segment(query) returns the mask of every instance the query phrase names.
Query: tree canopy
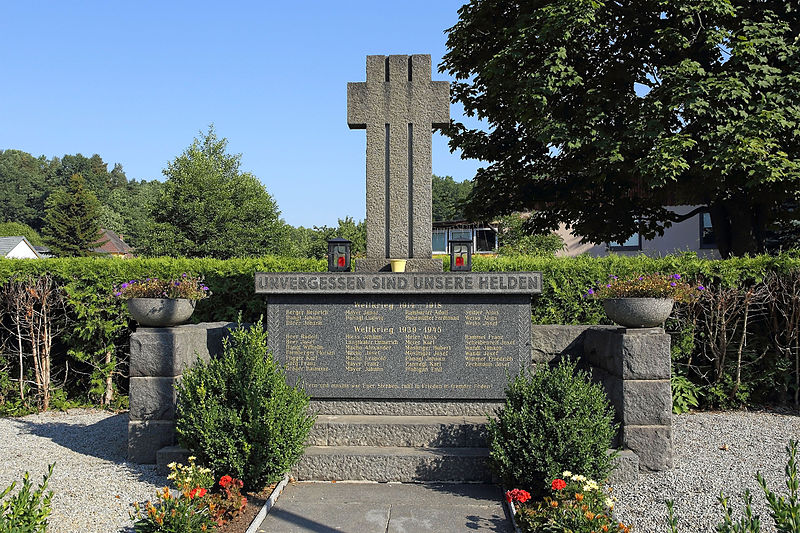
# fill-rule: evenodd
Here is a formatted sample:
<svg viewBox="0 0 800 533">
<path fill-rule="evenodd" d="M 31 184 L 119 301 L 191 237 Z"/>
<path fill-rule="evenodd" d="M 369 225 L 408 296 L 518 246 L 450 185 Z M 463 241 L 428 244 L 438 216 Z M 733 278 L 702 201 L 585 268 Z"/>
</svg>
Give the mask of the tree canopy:
<svg viewBox="0 0 800 533">
<path fill-rule="evenodd" d="M 432 177 L 432 199 L 433 221 L 443 221 L 464 220 L 466 217 L 464 211 L 464 205 L 472 188 L 472 183 L 469 179 L 458 183 L 450 176 L 441 177 L 434 174 Z"/>
<path fill-rule="evenodd" d="M 71 257 L 95 255 L 94 249 L 102 245 L 105 241 L 101 240 L 101 232 L 99 220 L 101 210 L 101 206 L 95 195 L 85 187 L 85 182 L 81 174 L 74 174 L 69 179 L 66 187 L 58 189 L 48 196 L 44 229 L 44 240 L 52 252 L 59 256 L 66 256 Z"/>
<path fill-rule="evenodd" d="M 800 13 L 795 2 L 772 0 L 705 0 L 701 2 L 584 0 L 473 0 L 459 10 L 459 22 L 448 30 L 448 51 L 440 68 L 454 75 L 453 100 L 463 103 L 466 114 L 485 120 L 487 131 L 454 123 L 447 130 L 451 147 L 489 164 L 477 171 L 467 210 L 471 218 L 487 218 L 520 210 L 535 210 L 528 222 L 538 231 L 554 230 L 561 221 L 592 242 L 623 241 L 638 231 L 646 239 L 663 233 L 664 228 L 705 210 L 710 213 L 717 244 L 723 256 L 763 251 L 768 230 L 787 200 L 797 201 L 800 179 Z M 664 208 L 668 205 L 700 206 L 682 216 Z"/>
<path fill-rule="evenodd" d="M 218 139 L 212 125 L 205 134 L 201 133 L 183 153 L 170 162 L 162 172 L 167 179 L 159 197 L 154 203 L 152 214 L 154 223 L 142 247 L 146 254 L 194 257 L 211 257 L 221 259 L 283 253 L 287 250 L 286 225 L 280 218 L 277 204 L 261 182 L 253 175 L 239 170 L 241 154 L 226 154 L 227 138 Z"/>
</svg>

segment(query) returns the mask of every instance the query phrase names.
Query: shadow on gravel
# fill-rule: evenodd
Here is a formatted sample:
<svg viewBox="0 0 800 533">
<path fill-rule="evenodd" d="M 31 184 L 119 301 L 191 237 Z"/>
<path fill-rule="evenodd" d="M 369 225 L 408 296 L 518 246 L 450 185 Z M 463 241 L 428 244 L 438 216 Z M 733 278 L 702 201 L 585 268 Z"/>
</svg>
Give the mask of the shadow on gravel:
<svg viewBox="0 0 800 533">
<path fill-rule="evenodd" d="M 87 425 L 63 422 L 41 422 L 22 419 L 16 419 L 30 434 L 47 439 L 78 454 L 94 457 L 123 466 L 140 481 L 148 482 L 160 486 L 166 483 L 166 478 L 156 473 L 154 465 L 141 465 L 127 462 L 127 444 L 128 412 L 109 416 L 92 424 Z"/>
<path fill-rule="evenodd" d="M 39 422 L 22 419 L 16 421 L 23 425 L 30 434 L 49 439 L 55 443 L 82 455 L 87 455 L 115 463 L 125 463 L 127 454 L 127 435 L 128 413 L 115 414 L 90 425 L 82 425 L 73 423 L 53 422 Z"/>
</svg>

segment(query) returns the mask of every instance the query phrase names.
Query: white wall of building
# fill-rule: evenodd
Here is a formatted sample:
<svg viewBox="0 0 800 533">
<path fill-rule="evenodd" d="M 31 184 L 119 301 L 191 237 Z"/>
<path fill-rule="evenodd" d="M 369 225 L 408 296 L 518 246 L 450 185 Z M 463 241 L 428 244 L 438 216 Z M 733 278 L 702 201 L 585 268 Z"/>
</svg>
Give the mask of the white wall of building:
<svg viewBox="0 0 800 533">
<path fill-rule="evenodd" d="M 7 258 L 18 259 L 34 259 L 39 257 L 34 250 L 29 247 L 26 241 L 21 241 L 18 245 L 13 248 L 6 256 Z"/>
<path fill-rule="evenodd" d="M 557 232 L 562 237 L 566 246 L 565 250 L 557 253 L 558 256 L 575 256 L 585 253 L 598 257 L 605 256 L 611 253 L 619 255 L 634 255 L 643 254 L 654 257 L 685 252 L 696 252 L 699 257 L 711 259 L 720 259 L 720 254 L 716 248 L 701 247 L 701 236 L 700 215 L 696 215 L 682 222 L 674 224 L 665 230 L 664 235 L 651 240 L 641 240 L 641 250 L 611 250 L 608 242 L 598 245 L 584 242 L 581 237 L 574 234 L 568 230 L 563 224 Z M 696 206 L 670 206 L 666 208 L 681 215 L 693 210 Z"/>
</svg>

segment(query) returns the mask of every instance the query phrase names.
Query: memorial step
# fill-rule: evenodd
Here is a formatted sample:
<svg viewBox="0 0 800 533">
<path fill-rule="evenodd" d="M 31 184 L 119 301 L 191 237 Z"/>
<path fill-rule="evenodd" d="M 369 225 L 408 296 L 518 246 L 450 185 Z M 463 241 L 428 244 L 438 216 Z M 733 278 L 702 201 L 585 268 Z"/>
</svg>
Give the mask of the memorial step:
<svg viewBox="0 0 800 533">
<path fill-rule="evenodd" d="M 323 481 L 366 480 L 380 482 L 491 482 L 492 478 L 488 463 L 488 448 L 427 448 L 383 446 L 310 446 L 292 472 L 297 479 Z"/>
<path fill-rule="evenodd" d="M 317 446 L 375 446 L 449 448 L 480 448 L 486 446 L 486 428 L 487 418 L 483 416 L 398 416 L 376 415 L 318 415 L 316 423 L 310 435 L 308 443 Z"/>
</svg>

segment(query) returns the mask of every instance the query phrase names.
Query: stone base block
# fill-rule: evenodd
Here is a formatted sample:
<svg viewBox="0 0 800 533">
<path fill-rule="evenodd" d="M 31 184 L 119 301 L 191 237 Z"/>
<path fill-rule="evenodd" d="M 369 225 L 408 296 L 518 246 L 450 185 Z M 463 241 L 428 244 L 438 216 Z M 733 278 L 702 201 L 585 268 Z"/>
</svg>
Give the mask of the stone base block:
<svg viewBox="0 0 800 533">
<path fill-rule="evenodd" d="M 189 462 L 188 459 L 191 455 L 191 451 L 179 446 L 168 446 L 158 450 L 156 453 L 156 471 L 161 475 L 166 475 L 169 471 L 168 465 L 174 462 L 186 465 Z"/>
<path fill-rule="evenodd" d="M 407 447 L 461 447 L 486 447 L 486 417 L 437 416 L 331 415 L 319 415 L 309 438 L 309 444 L 319 446 L 384 446 Z"/>
<path fill-rule="evenodd" d="M 670 336 L 661 328 L 640 328 L 636 329 L 617 327 L 604 329 L 594 328 L 587 329 L 584 339 L 584 355 L 591 366 L 601 368 L 613 375 L 628 380 L 669 379 L 671 367 L 670 346 Z"/>
<path fill-rule="evenodd" d="M 660 426 L 667 426 L 671 424 L 672 400 L 670 380 L 624 380 L 622 384 L 622 418 L 625 425 L 643 426 L 647 425 Z"/>
<path fill-rule="evenodd" d="M 128 425 L 128 460 L 133 463 L 146 464 L 155 464 L 158 450 L 175 444 L 175 421 L 152 421 L 130 421 Z"/>
<path fill-rule="evenodd" d="M 674 464 L 673 446 L 671 436 L 671 426 L 642 426 L 628 425 L 623 428 L 623 438 L 624 446 L 629 449 L 638 456 L 640 468 L 644 470 L 659 471 L 669 470 L 673 468 Z"/>
<path fill-rule="evenodd" d="M 636 482 L 638 478 L 640 465 L 638 456 L 630 450 L 621 450 L 618 454 L 614 461 L 614 469 L 609 477 L 609 484 L 613 486 L 623 484 Z M 613 451 L 609 449 L 609 454 Z"/>
<path fill-rule="evenodd" d="M 134 421 L 155 420 L 174 420 L 177 393 L 174 387 L 177 378 L 167 377 L 130 377 L 130 420 Z"/>
<path fill-rule="evenodd" d="M 443 272 L 443 263 L 441 259 L 426 258 L 412 258 L 407 260 L 405 272 Z M 380 259 L 370 258 L 358 258 L 353 261 L 354 271 L 359 272 L 391 272 L 391 266 L 388 259 L 378 258 Z"/>
<path fill-rule="evenodd" d="M 531 343 L 532 361 L 536 363 L 548 363 L 553 360 L 562 357 L 578 358 L 584 356 L 584 336 L 589 329 L 617 329 L 613 326 L 562 325 L 531 325 Z"/>
<path fill-rule="evenodd" d="M 222 340 L 234 323 L 222 322 L 215 322 L 163 328 L 149 328 L 139 327 L 130 337 L 130 375 L 136 377 L 164 376 L 169 377 L 180 375 L 185 367 L 190 366 L 199 358 L 207 361 L 211 354 L 221 353 L 222 347 Z"/>
<path fill-rule="evenodd" d="M 340 481 L 345 480 L 365 480 L 381 482 L 490 482 L 492 478 L 488 465 L 488 450 L 481 448 L 440 448 L 432 449 L 389 447 L 337 447 L 313 446 L 306 449 L 305 454 L 293 470 L 294 476 L 300 480 Z"/>
</svg>

